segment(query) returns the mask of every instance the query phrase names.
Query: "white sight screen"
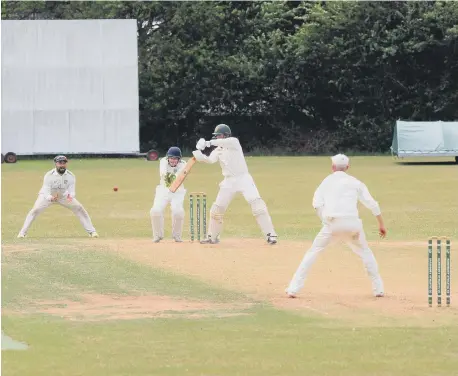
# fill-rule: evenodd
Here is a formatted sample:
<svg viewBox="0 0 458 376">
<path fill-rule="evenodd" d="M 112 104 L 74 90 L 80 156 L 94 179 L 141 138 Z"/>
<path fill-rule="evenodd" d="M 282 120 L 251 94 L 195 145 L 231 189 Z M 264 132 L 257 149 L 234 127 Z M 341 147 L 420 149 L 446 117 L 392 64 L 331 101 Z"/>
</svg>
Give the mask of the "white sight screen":
<svg viewBox="0 0 458 376">
<path fill-rule="evenodd" d="M 139 122 L 137 29 L 136 20 L 41 20 L 37 21 L 1 21 L 2 56 L 2 111 L 1 115 L 2 153 L 11 152 L 21 155 L 65 153 L 139 153 Z"/>
</svg>

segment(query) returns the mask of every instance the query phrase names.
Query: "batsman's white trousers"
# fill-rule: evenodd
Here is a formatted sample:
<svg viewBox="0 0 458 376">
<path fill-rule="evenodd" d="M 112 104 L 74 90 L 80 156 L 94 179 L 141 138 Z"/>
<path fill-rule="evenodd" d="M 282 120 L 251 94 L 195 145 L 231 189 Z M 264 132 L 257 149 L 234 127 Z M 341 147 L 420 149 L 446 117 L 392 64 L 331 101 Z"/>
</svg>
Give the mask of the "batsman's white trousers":
<svg viewBox="0 0 458 376">
<path fill-rule="evenodd" d="M 275 235 L 274 227 L 266 205 L 262 199 L 251 175 L 247 173 L 243 175 L 234 177 L 227 177 L 219 184 L 220 189 L 210 211 L 211 216 L 208 235 L 215 239 L 218 237 L 222 229 L 223 221 L 223 216 L 226 210 L 236 193 L 241 193 L 246 201 L 250 204 L 253 213 L 264 236 L 268 234 Z"/>
<path fill-rule="evenodd" d="M 346 218 L 329 218 L 324 220 L 322 229 L 315 238 L 311 247 L 305 254 L 286 291 L 292 294 L 297 294 L 304 286 L 305 281 L 310 268 L 316 260 L 318 254 L 324 250 L 335 237 L 345 242 L 351 249 L 355 253 L 360 257 L 371 280 L 374 295 L 384 293 L 384 288 L 382 279 L 379 273 L 377 261 L 368 245 L 364 231 L 361 219 L 352 217 Z"/>
<path fill-rule="evenodd" d="M 251 202 L 259 198 L 260 198 L 260 194 L 251 175 L 249 174 L 239 176 L 235 177 L 228 177 L 223 180 L 219 185 L 220 189 L 216 198 L 215 204 L 225 209 L 227 208 L 234 197 L 236 193 L 240 192 L 243 196 L 247 202 Z"/>
<path fill-rule="evenodd" d="M 31 225 L 38 215 L 44 211 L 48 207 L 55 204 L 58 204 L 67 208 L 71 210 L 78 218 L 85 230 L 90 234 L 96 231 L 93 225 L 88 213 L 82 205 L 77 199 L 73 198 L 70 203 L 66 198 L 62 198 L 57 201 L 53 202 L 47 200 L 45 196 L 40 193 L 33 207 L 26 217 L 23 227 L 19 233 L 26 235 Z"/>
</svg>

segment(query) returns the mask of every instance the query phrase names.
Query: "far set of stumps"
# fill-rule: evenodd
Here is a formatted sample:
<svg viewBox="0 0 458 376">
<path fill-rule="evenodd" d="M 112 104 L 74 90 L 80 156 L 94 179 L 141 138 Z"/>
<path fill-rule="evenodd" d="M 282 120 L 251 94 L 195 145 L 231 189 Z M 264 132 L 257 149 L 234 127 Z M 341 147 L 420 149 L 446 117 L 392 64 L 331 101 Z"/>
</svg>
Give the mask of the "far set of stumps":
<svg viewBox="0 0 458 376">
<path fill-rule="evenodd" d="M 436 259 L 437 281 L 436 283 L 437 287 L 437 306 L 442 307 L 442 252 L 444 244 L 445 246 L 445 261 L 446 277 L 445 281 L 446 287 L 446 304 L 449 308 L 451 301 L 451 242 L 449 238 L 444 236 L 439 237 L 437 236 L 433 236 L 428 239 L 428 303 L 431 308 L 433 305 L 433 247 L 435 241 L 436 247 Z"/>
</svg>

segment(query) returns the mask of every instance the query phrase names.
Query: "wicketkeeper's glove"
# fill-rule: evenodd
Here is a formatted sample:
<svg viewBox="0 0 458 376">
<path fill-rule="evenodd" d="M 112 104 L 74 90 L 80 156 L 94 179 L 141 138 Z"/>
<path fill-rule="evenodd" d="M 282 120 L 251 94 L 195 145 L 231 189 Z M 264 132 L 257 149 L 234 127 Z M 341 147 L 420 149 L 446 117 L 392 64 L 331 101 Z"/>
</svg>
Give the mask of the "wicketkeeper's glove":
<svg viewBox="0 0 458 376">
<path fill-rule="evenodd" d="M 164 178 L 165 183 L 167 188 L 169 188 L 173 182 L 176 178 L 176 175 L 171 173 L 166 173 L 165 177 Z"/>
</svg>

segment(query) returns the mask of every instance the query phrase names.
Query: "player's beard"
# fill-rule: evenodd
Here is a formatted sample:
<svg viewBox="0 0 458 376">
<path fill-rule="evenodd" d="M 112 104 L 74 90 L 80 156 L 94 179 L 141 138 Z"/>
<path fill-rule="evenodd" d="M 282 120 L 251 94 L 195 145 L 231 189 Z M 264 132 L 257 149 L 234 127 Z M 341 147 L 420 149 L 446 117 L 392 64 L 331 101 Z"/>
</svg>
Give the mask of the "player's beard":
<svg viewBox="0 0 458 376">
<path fill-rule="evenodd" d="M 66 169 L 65 167 L 58 167 L 57 170 L 59 174 L 61 174 L 65 173 Z"/>
</svg>

